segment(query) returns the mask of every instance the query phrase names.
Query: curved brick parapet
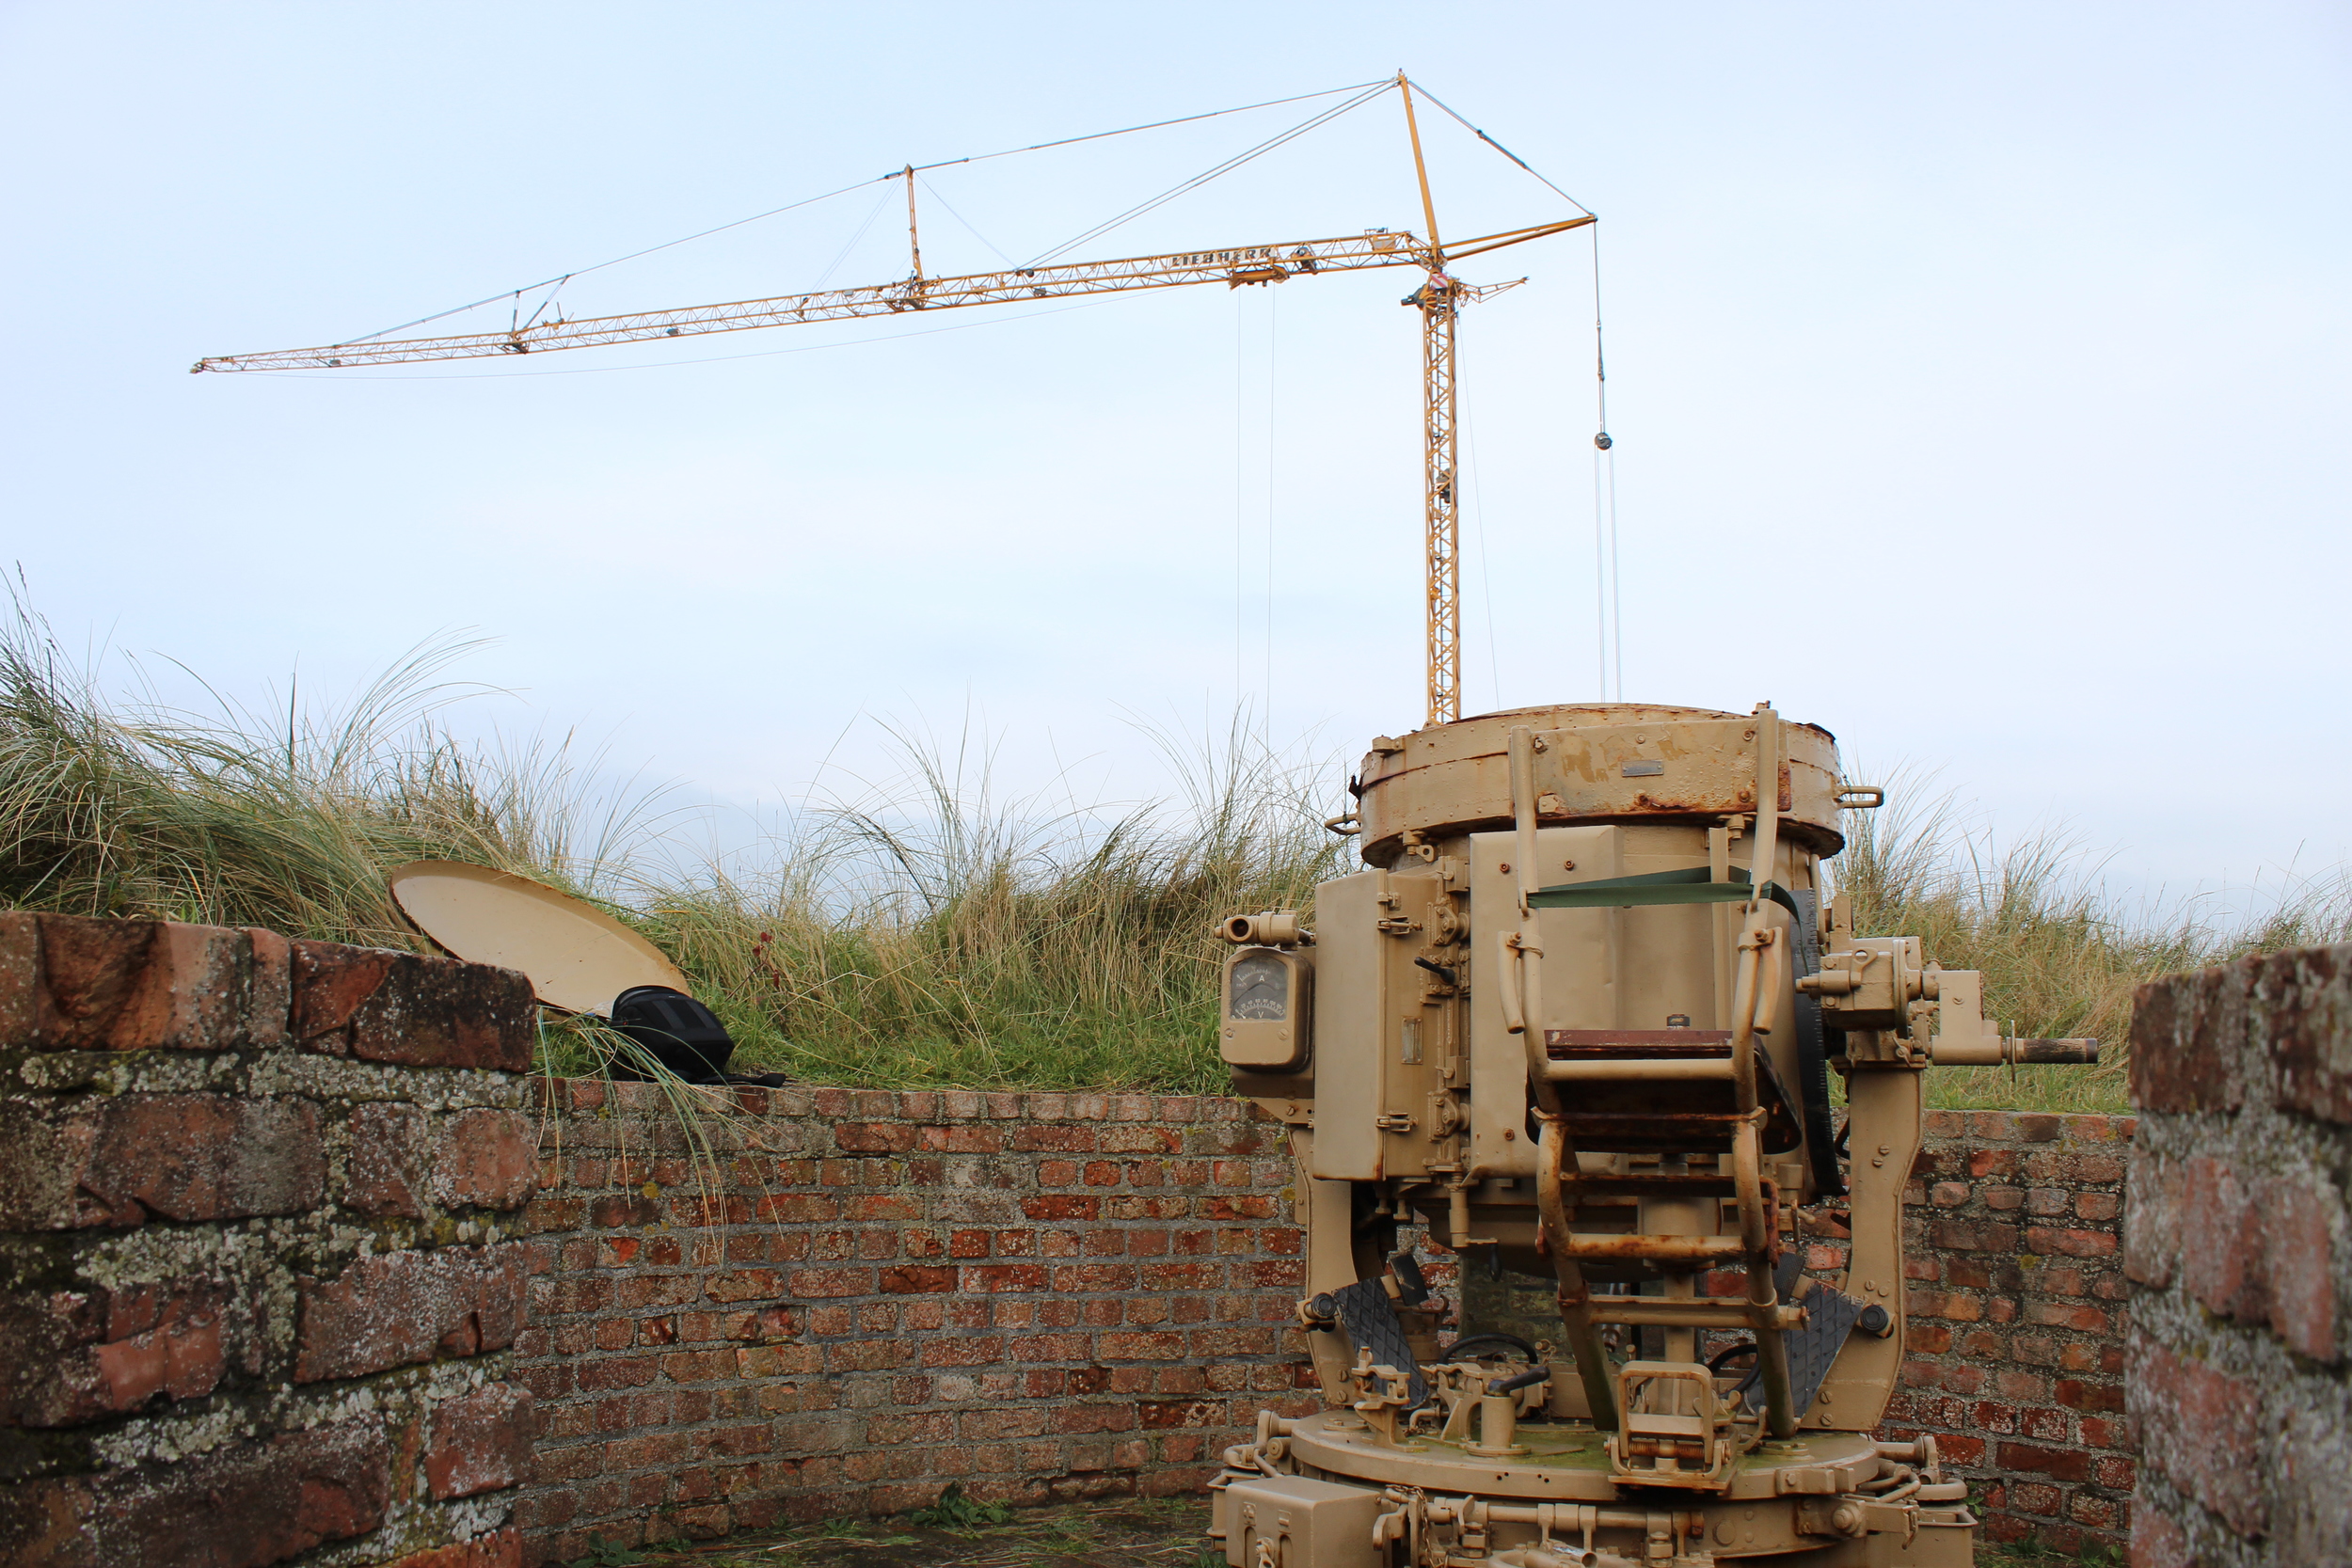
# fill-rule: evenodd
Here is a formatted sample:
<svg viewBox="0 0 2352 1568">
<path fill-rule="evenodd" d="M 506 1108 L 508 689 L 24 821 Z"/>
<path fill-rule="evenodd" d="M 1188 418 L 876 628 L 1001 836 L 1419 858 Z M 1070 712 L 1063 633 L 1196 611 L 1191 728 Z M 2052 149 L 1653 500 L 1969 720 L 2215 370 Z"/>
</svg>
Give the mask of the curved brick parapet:
<svg viewBox="0 0 2352 1568">
<path fill-rule="evenodd" d="M 0 913 L 0 1560 L 22 1568 L 186 1564 L 238 1568 L 331 1554 L 338 1563 L 512 1568 L 523 1560 L 522 1538 L 504 1522 L 530 1465 L 537 1421 L 528 1391 L 507 1379 L 525 1285 L 516 1214 L 533 1186 L 535 1128 L 519 1108 L 536 1014 L 521 975 L 440 958 L 294 941 L 258 930 Z"/>
</svg>

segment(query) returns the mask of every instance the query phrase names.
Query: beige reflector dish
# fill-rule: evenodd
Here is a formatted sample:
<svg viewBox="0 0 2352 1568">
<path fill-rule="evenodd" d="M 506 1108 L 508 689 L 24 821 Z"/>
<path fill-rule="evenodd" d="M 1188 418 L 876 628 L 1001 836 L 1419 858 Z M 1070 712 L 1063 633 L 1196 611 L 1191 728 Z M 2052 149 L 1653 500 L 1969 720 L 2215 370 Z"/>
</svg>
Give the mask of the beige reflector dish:
<svg viewBox="0 0 2352 1568">
<path fill-rule="evenodd" d="M 461 959 L 516 969 L 529 977 L 540 1001 L 569 1011 L 607 1015 L 616 996 L 634 986 L 659 985 L 691 993 L 685 977 L 658 948 L 596 907 L 533 880 L 463 862 L 421 861 L 400 866 L 389 878 L 394 897 L 409 919 L 440 947 Z"/>
</svg>

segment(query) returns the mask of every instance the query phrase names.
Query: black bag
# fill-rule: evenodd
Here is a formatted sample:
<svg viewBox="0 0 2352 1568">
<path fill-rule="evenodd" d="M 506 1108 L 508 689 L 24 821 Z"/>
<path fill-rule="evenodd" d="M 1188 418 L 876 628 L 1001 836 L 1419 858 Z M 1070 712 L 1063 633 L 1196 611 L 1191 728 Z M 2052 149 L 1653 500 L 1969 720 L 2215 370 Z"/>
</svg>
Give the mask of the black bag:
<svg viewBox="0 0 2352 1568">
<path fill-rule="evenodd" d="M 736 1046 L 723 1024 L 704 1004 L 672 988 L 649 985 L 631 988 L 615 999 L 611 1011 L 611 1024 L 662 1066 L 689 1084 L 716 1085 L 729 1081 L 723 1069 Z M 649 1076 L 640 1066 L 616 1053 L 611 1065 L 613 1078 L 642 1080 Z"/>
</svg>

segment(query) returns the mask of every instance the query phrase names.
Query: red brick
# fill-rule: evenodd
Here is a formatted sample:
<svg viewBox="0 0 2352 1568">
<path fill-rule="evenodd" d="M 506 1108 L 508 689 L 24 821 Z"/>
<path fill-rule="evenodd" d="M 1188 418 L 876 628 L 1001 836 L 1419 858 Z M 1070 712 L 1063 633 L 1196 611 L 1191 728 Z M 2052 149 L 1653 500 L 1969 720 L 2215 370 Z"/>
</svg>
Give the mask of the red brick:
<svg viewBox="0 0 2352 1568">
<path fill-rule="evenodd" d="M 874 1292 L 875 1271 L 863 1266 L 798 1269 L 790 1275 L 789 1290 L 791 1294 L 801 1297 L 844 1297 L 867 1295 Z M 747 1291 L 746 1294 L 781 1294 L 773 1288 L 763 1291 Z M 715 1284 L 711 1293 L 718 1299 L 745 1299 L 721 1295 Z"/>
<path fill-rule="evenodd" d="M 2259 984 L 2269 1054 L 2278 1073 L 2277 1102 L 2280 1107 L 2339 1123 L 2352 1122 L 2352 968 L 2346 947 L 2306 947 L 2276 954 L 2261 963 Z"/>
<path fill-rule="evenodd" d="M 2136 995 L 2128 1055 L 2131 1094 L 2134 1105 L 2141 1111 L 2186 1112 L 2236 1110 L 2246 1101 L 2240 1068 L 2246 1038 L 2248 1003 L 2255 959 L 2161 978 L 2141 986 Z"/>
<path fill-rule="evenodd" d="M 252 961 L 251 940 L 241 930 L 163 922 L 42 915 L 32 918 L 37 940 L 18 936 L 18 958 L 35 958 L 40 974 L 31 997 L 31 1028 L 19 1026 L 11 1040 L 55 1050 L 225 1049 L 244 1042 Z"/>
<path fill-rule="evenodd" d="M 431 1120 L 418 1105 L 397 1102 L 371 1102 L 355 1107 L 351 1118 L 352 1144 L 344 1198 L 347 1206 L 364 1214 L 422 1217 L 425 1212 L 422 1200 L 431 1157 Z"/>
<path fill-rule="evenodd" d="M 1087 1153 L 1096 1151 L 1094 1129 L 1085 1126 L 1044 1126 L 1030 1124 L 1016 1129 L 1008 1146 L 1011 1150 L 1022 1152 L 1052 1151 Z"/>
<path fill-rule="evenodd" d="M 2021 1250 L 2018 1227 L 2010 1225 L 1990 1223 L 1974 1224 L 1961 1221 L 1945 1220 L 1934 1222 L 1930 1228 L 1930 1243 L 1938 1249 L 1962 1252 L 1978 1251 L 2013 1254 Z"/>
<path fill-rule="evenodd" d="M 231 1360 L 251 1367 L 252 1346 L 232 1343 L 222 1314 L 230 1293 L 218 1280 L 194 1277 L 111 1291 L 24 1292 L 0 1298 L 0 1425 L 68 1426 L 138 1409 L 160 1395 L 178 1400 L 199 1398 L 215 1387 Z"/>
<path fill-rule="evenodd" d="M 478 1068 L 517 1072 L 529 1069 L 535 1046 L 537 1011 L 529 982 L 520 973 L 441 958 L 305 941 L 292 944 L 292 1031 L 306 1050 L 409 1066 Z"/>
<path fill-rule="evenodd" d="M 2123 1388 L 2114 1386 L 2090 1383 L 2074 1379 L 2058 1379 L 2054 1386 L 2054 1395 L 2058 1404 L 2080 1411 L 2120 1413 L 2124 1409 Z"/>
<path fill-rule="evenodd" d="M 2330 1190 L 2318 1189 L 2298 1180 L 2282 1180 L 2267 1184 L 2262 1214 L 2263 1260 L 2268 1297 L 2268 1320 L 2274 1331 L 2294 1350 L 2316 1360 L 2331 1363 L 2338 1358 L 2336 1307 L 2334 1293 L 2337 1217 L 2343 1206 Z"/>
<path fill-rule="evenodd" d="M 2037 1326 L 2062 1327 L 2093 1334 L 2105 1334 L 2111 1330 L 2111 1323 L 2106 1313 L 2090 1306 L 2052 1302 L 2032 1303 L 2027 1308 L 2026 1321 Z"/>
<path fill-rule="evenodd" d="M 537 1430 L 531 1392 L 508 1384 L 493 1384 L 464 1397 L 440 1402 L 432 1413 L 424 1465 L 431 1495 L 441 1500 L 512 1487 L 528 1479 Z"/>
<path fill-rule="evenodd" d="M 2143 1445 L 2141 1460 L 2169 1477 L 2176 1486 L 2228 1521 L 2242 1535 L 2259 1535 L 2267 1528 L 2267 1504 L 2262 1488 L 2245 1485 L 2248 1456 L 2262 1452 L 2261 1392 L 2254 1385 L 2200 1362 L 2183 1359 L 2160 1342 L 2135 1331 L 2133 1407 Z"/>
<path fill-rule="evenodd" d="M 2131 1568 L 2197 1568 L 2184 1530 L 2174 1520 L 2155 1508 L 2147 1498 L 2136 1499 L 2132 1513 Z"/>
<path fill-rule="evenodd" d="M 2177 1164 L 2145 1153 L 2131 1162 L 2124 1215 L 2124 1273 L 2136 1281 L 2161 1289 L 2171 1282 L 2180 1251 L 2184 1175 Z"/>
<path fill-rule="evenodd" d="M 443 1131 L 433 1176 L 434 1196 L 443 1204 L 505 1210 L 520 1207 L 536 1188 L 536 1136 L 530 1119 L 519 1112 L 475 1109 L 457 1116 Z"/>
<path fill-rule="evenodd" d="M 916 1129 L 902 1124 L 883 1122 L 842 1122 L 834 1125 L 832 1131 L 836 1147 L 847 1152 L 885 1154 L 903 1152 L 916 1147 L 919 1141 Z"/>
<path fill-rule="evenodd" d="M 13 1497 L 0 1537 L 10 1562 L 93 1568 L 133 1563 L 162 1568 L 261 1568 L 324 1544 L 366 1534 L 382 1523 L 388 1504 L 392 1453 L 377 1420 L 371 1418 L 263 1440 L 232 1444 L 156 1470 L 127 1467 L 95 1476 L 65 1478 L 40 1487 L 29 1500 Z"/>
<path fill-rule="evenodd" d="M 993 1264 L 989 1265 L 966 1265 L 961 1269 L 961 1286 L 966 1291 L 1032 1291 L 1044 1290 L 1047 1285 L 1047 1270 L 1041 1264 Z"/>
<path fill-rule="evenodd" d="M 2337 1357 L 2331 1259 L 2339 1201 L 2299 1180 L 2242 1175 L 2223 1160 L 2201 1156 L 2183 1163 L 2181 1209 L 2183 1285 L 2210 1310 L 2253 1323 L 2267 1323 L 2301 1354 L 2329 1362 Z"/>
<path fill-rule="evenodd" d="M 947 1292 L 956 1289 L 958 1270 L 949 1266 L 905 1265 L 882 1269 L 880 1277 L 880 1288 L 882 1292 L 892 1294 Z"/>
<path fill-rule="evenodd" d="M 518 1244 L 487 1248 L 447 1248 L 387 1254 L 355 1260 L 331 1283 L 306 1276 L 299 1280 L 294 1382 L 310 1382 L 356 1376 L 434 1359 L 437 1354 L 471 1355 L 513 1343 L 524 1307 L 524 1275 Z"/>
<path fill-rule="evenodd" d="M 1098 1336 L 1097 1354 L 1103 1360 L 1181 1360 L 1187 1353 L 1184 1335 L 1172 1333 L 1109 1332 Z"/>
<path fill-rule="evenodd" d="M 2109 1257 L 2119 1250 L 2118 1239 L 2109 1231 L 2049 1227 L 2030 1227 L 2026 1231 L 2026 1248 L 2033 1253 L 2081 1258 Z"/>
<path fill-rule="evenodd" d="M 2003 1470 L 2013 1472 L 2024 1471 L 2048 1475 L 2058 1481 L 2080 1482 L 2090 1479 L 2090 1456 L 2077 1450 L 2046 1448 L 2020 1442 L 2002 1442 L 1995 1446 L 1995 1460 Z"/>
<path fill-rule="evenodd" d="M 293 1213 L 314 1208 L 324 1199 L 326 1163 L 317 1108 L 306 1100 L 237 1099 L 215 1094 L 130 1094 L 64 1098 L 47 1105 L 17 1101 L 0 1104 L 0 1224 L 21 1229 L 138 1226 L 151 1217 L 185 1222 Z"/>
<path fill-rule="evenodd" d="M 658 1223 L 662 1215 L 657 1201 L 638 1192 L 597 1196 L 590 1205 L 589 1223 L 601 1227 L 635 1227 Z"/>
</svg>

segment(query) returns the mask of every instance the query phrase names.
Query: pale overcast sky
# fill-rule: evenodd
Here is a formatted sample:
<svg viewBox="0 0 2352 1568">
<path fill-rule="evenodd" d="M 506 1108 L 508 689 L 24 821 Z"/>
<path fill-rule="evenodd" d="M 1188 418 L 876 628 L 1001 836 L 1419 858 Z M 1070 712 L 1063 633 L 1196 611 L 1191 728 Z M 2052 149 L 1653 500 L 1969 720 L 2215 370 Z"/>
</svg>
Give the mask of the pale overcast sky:
<svg viewBox="0 0 2352 1568">
<path fill-rule="evenodd" d="M 68 641 L 171 655 L 229 693 L 343 689 L 437 630 L 494 638 L 458 672 L 521 695 L 474 705 L 469 725 L 581 732 L 628 769 L 742 805 L 793 799 L 826 767 L 882 769 L 881 716 L 950 732 L 975 714 L 1015 789 L 1075 764 L 1081 793 L 1134 798 L 1166 786 L 1136 717 L 1194 729 L 1243 700 L 1346 752 L 1420 721 L 1418 341 L 1404 272 L 725 336 L 506 361 L 290 377 L 187 375 L 198 356 L 338 341 L 917 164 L 1381 78 L 1402 68 L 1601 215 L 1629 697 L 1745 708 L 1761 698 L 1838 733 L 1856 778 L 1907 765 L 1980 805 L 2003 832 L 2067 821 L 2128 889 L 2186 890 L 2345 861 L 2346 479 L 2352 476 L 2352 10 L 2342 5 L 530 5 L 11 4 L 0 8 L 6 207 L 5 551 Z M 1594 696 L 1592 250 L 1580 233 L 1464 263 L 1470 280 L 1530 279 L 1464 316 L 1464 401 L 1474 451 L 1464 582 L 1470 708 Z M 936 273 L 1024 261 L 1312 112 L 1307 104 L 928 174 L 925 261 Z M 1421 227 L 1399 106 L 1392 94 L 1073 254 L 1122 255 Z M 897 278 L 907 270 L 897 185 L 879 185 L 571 282 L 560 303 L 572 317 Z M 1562 200 L 1431 111 L 1439 221 L 1454 236 L 1553 218 Z"/>
</svg>

